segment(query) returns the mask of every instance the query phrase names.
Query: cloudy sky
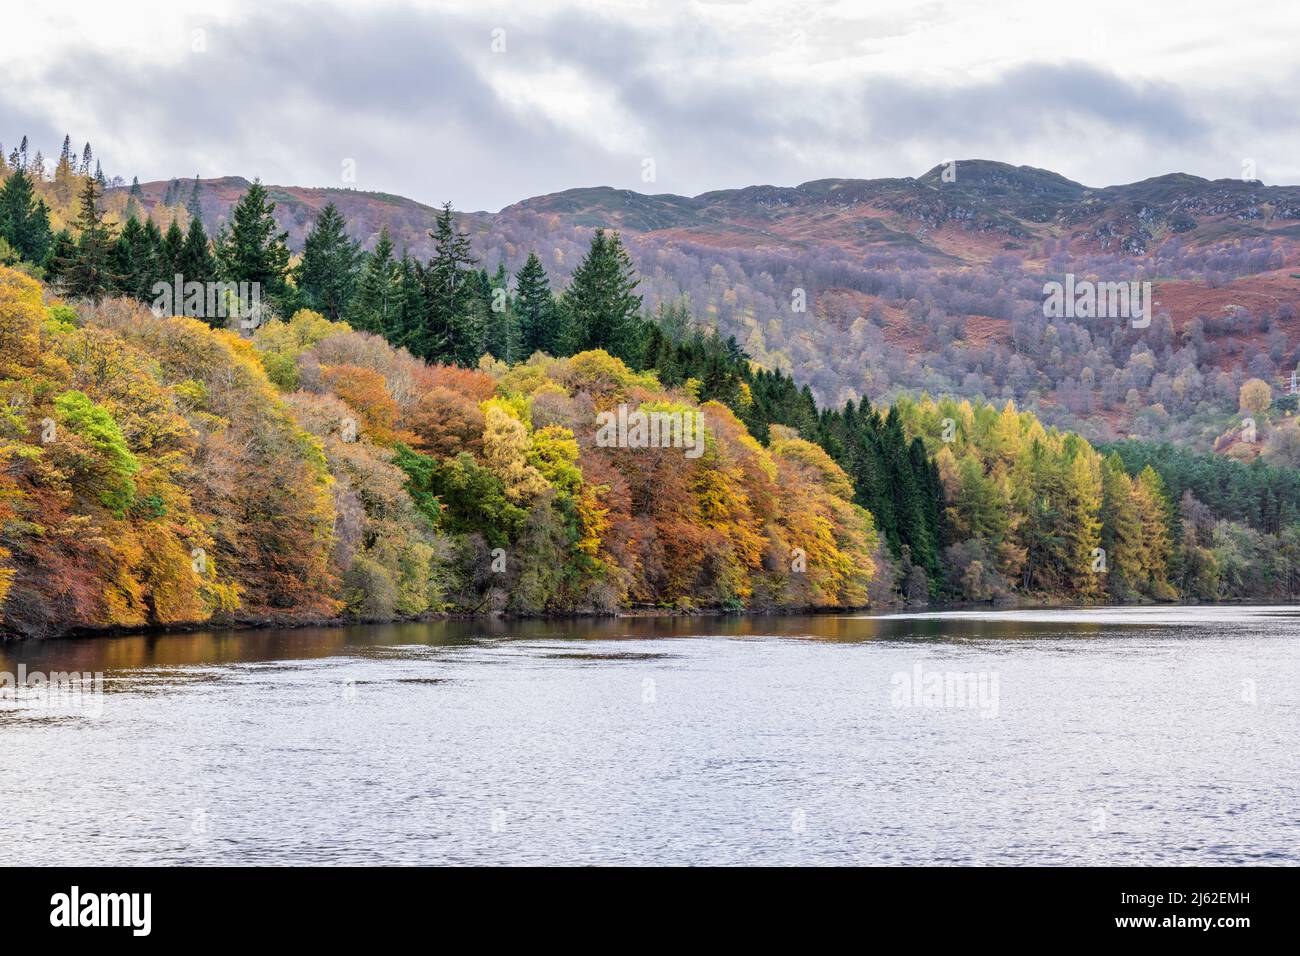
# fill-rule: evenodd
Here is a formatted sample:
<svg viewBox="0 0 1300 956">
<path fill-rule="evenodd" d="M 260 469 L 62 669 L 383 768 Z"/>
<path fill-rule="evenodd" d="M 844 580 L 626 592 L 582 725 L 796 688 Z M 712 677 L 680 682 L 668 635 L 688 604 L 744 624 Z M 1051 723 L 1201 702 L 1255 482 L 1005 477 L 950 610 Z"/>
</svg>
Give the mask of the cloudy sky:
<svg viewBox="0 0 1300 956">
<path fill-rule="evenodd" d="M 917 175 L 946 159 L 985 158 L 1050 168 L 1089 185 L 1106 185 L 1179 170 L 1210 177 L 1240 177 L 1246 161 L 1268 183 L 1300 183 L 1300 5 L 1291 0 L 1048 3 L 1037 0 L 792 2 L 711 0 L 624 2 L 296 2 L 64 0 L 7 17 L 0 38 L 0 140 L 7 152 L 24 133 L 50 157 L 68 131 L 77 145 L 89 139 L 109 175 L 141 178 L 240 175 L 279 184 L 348 185 L 491 211 L 520 198 L 576 186 L 601 185 L 686 194 L 759 183 L 790 185 L 816 178 Z"/>
</svg>

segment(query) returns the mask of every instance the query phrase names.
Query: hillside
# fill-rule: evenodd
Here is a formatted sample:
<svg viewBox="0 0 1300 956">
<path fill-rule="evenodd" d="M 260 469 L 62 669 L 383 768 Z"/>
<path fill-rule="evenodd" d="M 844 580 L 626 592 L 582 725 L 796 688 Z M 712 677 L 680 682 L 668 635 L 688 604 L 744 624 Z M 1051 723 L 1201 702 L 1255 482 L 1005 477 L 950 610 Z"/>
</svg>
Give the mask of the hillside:
<svg viewBox="0 0 1300 956">
<path fill-rule="evenodd" d="M 881 402 L 918 389 L 979 399 L 1015 400 L 1052 422 L 1103 441 L 1130 435 L 1184 440 L 1207 450 L 1231 423 L 1244 381 L 1259 377 L 1281 392 L 1297 364 L 1295 319 L 1300 301 L 1300 187 L 1172 174 L 1123 185 L 1092 188 L 1045 170 L 971 159 L 934 168 L 916 178 L 819 180 L 792 187 L 753 186 L 684 197 L 590 186 L 529 198 L 499 211 L 459 214 L 480 266 L 516 273 L 534 250 L 555 283 L 567 281 L 597 226 L 620 230 L 639 271 L 645 308 L 687 301 L 696 324 L 733 338 L 756 361 L 807 382 L 818 400 L 833 407 L 865 397 Z M 270 187 L 277 221 L 296 251 L 325 203 L 337 204 L 353 237 L 370 249 L 387 227 L 397 249 L 423 260 L 433 251 L 428 229 L 435 210 L 406 198 L 341 188 Z M 1045 319 L 1042 282 L 1068 273 L 1104 281 L 1153 280 L 1156 319 L 1141 331 L 1107 319 Z M 142 183 L 139 205 L 161 223 L 181 218 L 193 180 Z M 199 182 L 198 203 L 210 232 L 219 229 L 248 181 L 227 178 Z M 108 190 L 105 206 L 120 217 L 127 207 L 129 187 Z"/>
<path fill-rule="evenodd" d="M 1261 183 L 1173 174 L 1124 185 L 1090 188 L 1049 171 L 982 160 L 957 161 L 951 182 L 944 179 L 946 166 L 937 166 L 917 178 L 817 180 L 792 187 L 761 185 L 705 193 L 691 197 L 598 187 L 577 188 L 522 200 L 495 213 L 468 213 L 466 219 L 485 228 L 530 214 L 552 217 L 564 226 L 613 228 L 632 234 L 690 241 L 719 248 L 798 249 L 824 244 L 863 253 L 882 248 L 906 248 L 925 253 L 935 264 L 976 263 L 1006 249 L 1028 252 L 1035 241 L 1068 239 L 1076 250 L 1142 255 L 1165 238 L 1178 234 L 1188 243 L 1273 237 L 1300 238 L 1300 186 L 1265 186 Z M 431 250 L 425 232 L 432 207 L 404 197 L 352 189 L 270 185 L 268 189 L 281 207 L 277 218 L 297 249 L 322 205 L 333 201 L 353 226 L 353 236 L 370 244 L 386 225 L 400 247 L 405 239 L 413 255 L 426 256 Z M 220 224 L 249 182 L 241 177 L 200 180 L 200 200 L 205 222 Z M 178 183 L 187 197 L 191 180 L 140 183 L 147 209 L 162 203 L 170 183 Z M 110 198 L 128 193 L 125 186 L 107 191 Z"/>
</svg>

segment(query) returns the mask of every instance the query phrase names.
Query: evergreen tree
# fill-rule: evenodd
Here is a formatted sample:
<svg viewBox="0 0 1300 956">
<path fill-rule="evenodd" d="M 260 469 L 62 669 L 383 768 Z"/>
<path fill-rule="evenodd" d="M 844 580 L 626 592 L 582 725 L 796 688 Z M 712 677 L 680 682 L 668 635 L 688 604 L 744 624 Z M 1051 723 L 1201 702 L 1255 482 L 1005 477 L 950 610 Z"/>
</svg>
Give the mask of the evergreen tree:
<svg viewBox="0 0 1300 956">
<path fill-rule="evenodd" d="M 76 243 L 69 229 L 65 227 L 54 238 L 45 265 L 45 277 L 47 282 L 56 285 L 61 285 L 63 267 L 71 263 L 76 254 Z"/>
<path fill-rule="evenodd" d="M 63 289 L 69 296 L 89 298 L 96 303 L 121 285 L 121 277 L 114 271 L 112 230 L 103 223 L 98 206 L 98 183 L 92 178 L 87 178 L 81 194 L 81 206 L 78 222 L 80 233 L 74 252 L 70 257 L 59 262 L 57 269 Z"/>
<path fill-rule="evenodd" d="M 429 360 L 474 366 L 483 352 L 482 316 L 475 300 L 478 277 L 471 267 L 477 261 L 470 253 L 470 237 L 456 228 L 450 202 L 443 205 L 430 236 L 435 240 L 435 252 L 422 274 L 425 293 L 425 317 L 414 345 L 416 354 Z"/>
<path fill-rule="evenodd" d="M 346 223 L 334 204 L 330 202 L 323 209 L 313 228 L 306 238 L 302 259 L 296 270 L 296 277 L 300 297 L 304 305 L 320 313 L 332 321 L 341 321 L 348 308 L 358 280 L 362 256 L 359 243 L 349 238 L 346 231 Z"/>
<path fill-rule="evenodd" d="M 233 208 L 229 225 L 223 228 L 217 244 L 218 271 L 222 279 L 229 281 L 258 283 L 263 301 L 283 304 L 289 291 L 286 280 L 290 255 L 287 245 L 288 232 L 279 230 L 274 218 L 275 203 L 270 201 L 265 187 L 256 179 Z"/>
<path fill-rule="evenodd" d="M 503 262 L 490 278 L 484 270 L 481 274 L 484 296 L 482 303 L 485 319 L 485 349 L 492 356 L 509 364 L 520 360 L 522 356 L 519 339 L 518 319 L 514 302 L 508 292 L 509 276 Z"/>
<path fill-rule="evenodd" d="M 217 267 L 215 258 L 210 248 L 209 240 L 201 218 L 191 218 L 179 256 L 179 270 L 186 280 L 206 283 L 216 281 Z"/>
<path fill-rule="evenodd" d="M 418 355 L 420 345 L 424 341 L 426 313 L 427 309 L 422 268 L 404 251 L 397 269 L 396 298 L 392 329 L 388 338 L 396 345 Z"/>
<path fill-rule="evenodd" d="M 176 219 L 173 219 L 163 237 L 157 256 L 156 268 L 160 280 L 172 283 L 177 274 L 182 275 L 182 282 L 199 281 L 196 277 L 191 277 L 183 272 L 183 255 L 185 236 Z"/>
<path fill-rule="evenodd" d="M 554 356 L 563 355 L 569 343 L 569 336 L 549 285 L 549 279 L 536 253 L 530 253 L 525 263 L 516 275 L 516 294 L 515 307 L 518 319 L 520 357 L 525 359 L 538 351 Z"/>
<path fill-rule="evenodd" d="M 119 292 L 143 300 L 151 298 L 152 285 L 156 277 L 156 267 L 153 248 L 146 230 L 136 218 L 130 217 L 120 232 L 114 245 L 114 268 L 119 278 Z"/>
<path fill-rule="evenodd" d="M 398 302 L 401 267 L 393 258 L 393 245 L 388 230 L 385 226 L 381 231 L 374 250 L 365 259 L 349 319 L 350 324 L 359 330 L 373 332 L 395 341 L 398 330 Z"/>
<path fill-rule="evenodd" d="M 32 180 L 22 169 L 16 169 L 4 182 L 0 190 L 0 238 L 4 238 L 20 257 L 35 264 L 41 264 L 47 256 L 52 240 L 48 211 L 43 200 L 37 200 L 34 195 Z"/>
<path fill-rule="evenodd" d="M 198 174 L 196 172 L 191 192 L 186 208 L 191 220 L 202 220 L 202 214 L 200 198 L 200 182 Z"/>
<path fill-rule="evenodd" d="M 617 233 L 607 235 L 603 229 L 597 229 L 586 256 L 575 271 L 564 297 L 564 303 L 572 329 L 575 351 L 603 349 L 622 358 L 628 357 L 629 335 L 634 322 L 639 315 L 643 298 L 634 293 L 638 283 L 630 258 Z"/>
</svg>

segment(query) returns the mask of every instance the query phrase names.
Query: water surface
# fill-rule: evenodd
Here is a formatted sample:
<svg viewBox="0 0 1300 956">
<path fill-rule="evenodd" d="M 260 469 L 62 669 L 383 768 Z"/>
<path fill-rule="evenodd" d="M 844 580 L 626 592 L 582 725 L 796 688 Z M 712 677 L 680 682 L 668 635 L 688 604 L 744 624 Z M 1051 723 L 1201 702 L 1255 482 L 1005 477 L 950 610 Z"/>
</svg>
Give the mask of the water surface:
<svg viewBox="0 0 1300 956">
<path fill-rule="evenodd" d="M 103 673 L 103 696 L 15 693 L 0 702 L 0 864 L 1295 864 L 1300 861 L 1297 741 L 1300 702 L 1300 616 L 1295 609 L 1234 607 L 985 612 L 862 616 L 518 622 L 459 621 L 376 627 L 204 633 L 0 645 L 0 674 Z"/>
</svg>

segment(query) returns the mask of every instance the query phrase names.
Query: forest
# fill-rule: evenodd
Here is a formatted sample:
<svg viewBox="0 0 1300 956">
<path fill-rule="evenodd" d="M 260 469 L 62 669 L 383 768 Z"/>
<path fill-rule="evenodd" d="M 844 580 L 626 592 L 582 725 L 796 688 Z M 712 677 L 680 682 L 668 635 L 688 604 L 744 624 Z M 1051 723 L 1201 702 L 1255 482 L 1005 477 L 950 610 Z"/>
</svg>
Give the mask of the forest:
<svg viewBox="0 0 1300 956">
<path fill-rule="evenodd" d="M 1300 556 L 1300 486 L 1293 469 L 1136 440 L 1096 446 L 1015 404 L 917 388 L 878 406 L 864 395 L 821 406 L 810 384 L 723 335 L 684 298 L 648 303 L 644 279 L 619 233 L 594 230 L 562 287 L 534 250 L 511 271 L 504 259 L 483 262 L 449 204 L 428 225 L 433 254 L 421 262 L 385 235 L 365 252 L 334 205 L 325 205 L 297 254 L 290 252 L 267 190 L 255 181 L 212 236 L 200 215 L 175 216 L 165 228 L 140 211 L 114 222 L 103 211 L 104 176 L 65 147 L 54 182 L 44 184 L 11 154 L 0 195 L 0 629 L 29 637 L 108 628 L 414 617 L 441 612 L 608 613 L 627 608 L 754 610 L 851 608 L 942 601 L 1075 603 L 1292 598 Z M 698 459 L 671 448 L 602 448 L 594 439 L 598 414 L 620 406 L 701 414 L 707 443 Z M 230 318 L 153 309 L 155 282 L 257 282 L 268 313 L 252 327 Z M 1274 403 L 1243 382 L 1235 398 L 1265 423 Z"/>
</svg>

